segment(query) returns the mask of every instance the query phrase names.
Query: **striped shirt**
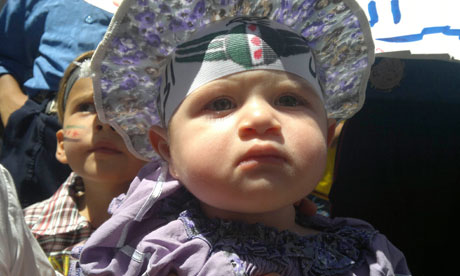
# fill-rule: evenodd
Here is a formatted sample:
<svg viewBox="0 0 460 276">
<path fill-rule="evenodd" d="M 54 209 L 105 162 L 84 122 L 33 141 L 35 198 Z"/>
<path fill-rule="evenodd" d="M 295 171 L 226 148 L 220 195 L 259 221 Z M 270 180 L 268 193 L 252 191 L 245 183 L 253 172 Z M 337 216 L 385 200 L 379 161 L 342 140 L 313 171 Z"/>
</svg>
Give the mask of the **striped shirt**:
<svg viewBox="0 0 460 276">
<path fill-rule="evenodd" d="M 48 199 L 29 206 L 24 211 L 25 220 L 37 240 L 47 255 L 51 263 L 55 269 L 65 275 L 67 275 L 70 263 L 72 260 L 71 251 L 75 246 L 80 245 L 86 241 L 94 230 L 87 219 L 79 213 L 76 198 L 84 191 L 83 180 L 73 172 L 64 183 L 60 187 L 53 196 Z"/>
</svg>

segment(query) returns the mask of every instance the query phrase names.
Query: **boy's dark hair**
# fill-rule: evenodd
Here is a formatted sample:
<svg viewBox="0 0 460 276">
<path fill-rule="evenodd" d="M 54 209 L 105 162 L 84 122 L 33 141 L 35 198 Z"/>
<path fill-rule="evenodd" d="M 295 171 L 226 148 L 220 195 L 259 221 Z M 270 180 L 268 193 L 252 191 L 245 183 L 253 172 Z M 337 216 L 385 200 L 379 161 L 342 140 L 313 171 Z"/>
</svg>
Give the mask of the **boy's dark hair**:
<svg viewBox="0 0 460 276">
<path fill-rule="evenodd" d="M 64 117 L 64 113 L 66 102 L 64 102 L 66 97 L 65 96 L 69 79 L 72 73 L 78 68 L 77 64 L 87 60 L 91 59 L 94 53 L 94 50 L 90 50 L 92 51 L 85 52 L 79 56 L 70 63 L 63 75 L 59 84 L 59 88 L 56 97 L 57 110 L 59 122 L 62 126 Z"/>
</svg>

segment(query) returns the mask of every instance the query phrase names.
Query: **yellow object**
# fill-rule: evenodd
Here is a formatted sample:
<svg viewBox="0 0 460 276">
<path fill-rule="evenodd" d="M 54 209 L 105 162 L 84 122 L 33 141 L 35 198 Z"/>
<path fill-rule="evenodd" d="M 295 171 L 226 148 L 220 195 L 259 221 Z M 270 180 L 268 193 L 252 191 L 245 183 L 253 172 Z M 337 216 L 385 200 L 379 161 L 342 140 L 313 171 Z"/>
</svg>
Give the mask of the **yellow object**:
<svg viewBox="0 0 460 276">
<path fill-rule="evenodd" d="M 322 180 L 319 183 L 315 189 L 314 194 L 321 197 L 321 196 L 327 200 L 332 186 L 334 169 L 335 161 L 335 157 L 337 149 L 336 147 L 332 147 L 328 149 L 327 160 L 326 170 Z"/>
<path fill-rule="evenodd" d="M 48 258 L 54 269 L 64 275 L 68 275 L 69 271 L 70 261 L 70 255 L 59 255 L 57 256 L 49 256 Z"/>
</svg>

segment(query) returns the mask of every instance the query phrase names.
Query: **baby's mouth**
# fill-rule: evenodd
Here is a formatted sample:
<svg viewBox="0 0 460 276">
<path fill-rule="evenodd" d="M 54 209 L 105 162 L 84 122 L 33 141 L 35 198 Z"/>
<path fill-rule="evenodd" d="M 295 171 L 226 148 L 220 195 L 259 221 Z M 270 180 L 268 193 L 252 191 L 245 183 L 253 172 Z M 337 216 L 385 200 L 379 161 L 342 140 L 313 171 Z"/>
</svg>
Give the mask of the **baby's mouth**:
<svg viewBox="0 0 460 276">
<path fill-rule="evenodd" d="M 287 159 L 283 153 L 275 147 L 268 145 L 257 145 L 250 148 L 242 157 L 238 162 L 238 165 L 240 168 L 245 170 L 254 168 L 258 166 L 265 165 L 279 166 L 287 162 Z"/>
</svg>

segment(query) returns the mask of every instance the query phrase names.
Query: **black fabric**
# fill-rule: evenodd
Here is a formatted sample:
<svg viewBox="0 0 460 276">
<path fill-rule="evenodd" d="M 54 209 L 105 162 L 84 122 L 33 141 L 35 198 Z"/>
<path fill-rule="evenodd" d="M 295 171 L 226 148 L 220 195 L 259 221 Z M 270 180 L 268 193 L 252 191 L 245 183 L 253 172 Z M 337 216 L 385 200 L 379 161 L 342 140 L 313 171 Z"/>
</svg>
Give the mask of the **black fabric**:
<svg viewBox="0 0 460 276">
<path fill-rule="evenodd" d="M 351 119 L 345 122 L 340 138 L 336 158 L 335 177 L 330 196 L 332 207 L 332 216 L 347 216 L 361 218 L 371 223 L 384 234 L 399 248 L 405 253 L 412 275 L 447 275 L 455 265 L 449 261 L 454 259 L 454 244 L 458 233 L 453 231 L 455 220 L 454 212 L 460 179 L 460 63 L 428 60 L 404 60 L 405 65 L 403 78 L 400 84 L 389 92 L 376 89 L 369 85 L 367 92 L 367 98 L 363 109 Z"/>
<path fill-rule="evenodd" d="M 3 134 L 3 142 L 0 157 L 0 163 L 9 170 L 14 180 L 22 207 L 26 207 L 34 203 L 50 197 L 65 180 L 71 171 L 69 167 L 57 161 L 55 155 L 57 143 L 56 138 L 56 132 L 60 128 L 56 115 L 45 114 L 46 106 L 49 100 L 44 100 L 41 104 L 29 99 L 24 106 L 12 114 L 9 119 Z"/>
</svg>

